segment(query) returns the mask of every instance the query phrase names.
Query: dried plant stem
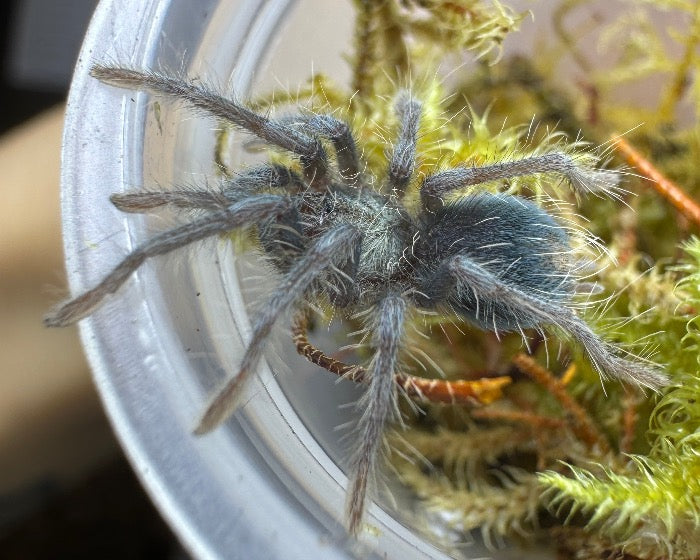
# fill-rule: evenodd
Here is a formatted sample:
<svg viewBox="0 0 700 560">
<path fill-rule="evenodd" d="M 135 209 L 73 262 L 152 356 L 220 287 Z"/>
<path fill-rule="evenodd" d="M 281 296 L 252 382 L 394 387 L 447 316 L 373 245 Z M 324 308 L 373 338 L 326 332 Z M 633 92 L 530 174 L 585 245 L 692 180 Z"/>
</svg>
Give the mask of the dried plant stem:
<svg viewBox="0 0 700 560">
<path fill-rule="evenodd" d="M 637 226 L 638 228 L 638 215 L 635 210 L 636 200 L 629 201 L 630 207 L 622 208 L 618 213 L 618 231 L 615 236 L 614 243 L 618 248 L 618 262 L 621 267 L 626 266 L 637 253 L 638 235 Z"/>
<path fill-rule="evenodd" d="M 557 399 L 570 418 L 572 430 L 579 439 L 585 443 L 592 449 L 597 448 L 601 454 L 607 454 L 612 450 L 606 438 L 597 428 L 585 409 L 568 394 L 564 384 L 545 368 L 539 365 L 532 357 L 521 353 L 514 357 L 513 362 L 520 370 L 541 385 Z"/>
<path fill-rule="evenodd" d="M 369 98 L 373 91 L 373 81 L 371 69 L 376 63 L 376 55 L 378 36 L 376 28 L 373 24 L 378 7 L 377 3 L 373 0 L 356 0 L 355 42 L 356 52 L 353 62 L 353 73 L 352 88 L 356 94 L 351 98 L 354 105 Z"/>
<path fill-rule="evenodd" d="M 637 408 L 639 403 L 639 396 L 631 391 L 627 391 L 623 399 L 623 405 L 624 409 L 623 416 L 623 429 L 619 445 L 621 453 L 632 453 L 638 418 L 638 412 Z"/>
<path fill-rule="evenodd" d="M 700 205 L 691 198 L 677 185 L 666 177 L 623 138 L 615 133 L 612 137 L 613 146 L 623 155 L 628 163 L 634 167 L 646 178 L 650 181 L 655 190 L 661 194 L 666 198 L 686 217 L 697 225 L 700 225 Z"/>
<path fill-rule="evenodd" d="M 669 82 L 667 89 L 664 93 L 659 109 L 659 112 L 665 121 L 672 122 L 675 116 L 674 113 L 678 104 L 692 82 L 692 76 L 697 57 L 697 48 L 700 41 L 700 3 L 696 3 L 692 18 L 683 55 L 678 64 L 673 77 Z"/>
<path fill-rule="evenodd" d="M 225 123 L 221 123 L 220 128 L 217 130 L 214 151 L 214 160 L 217 176 L 221 178 L 228 178 L 232 176 L 229 166 L 229 164 L 226 159 L 231 129 Z"/>
<path fill-rule="evenodd" d="M 526 411 L 507 410 L 494 408 L 480 408 L 472 411 L 470 416 L 480 419 L 495 419 L 508 421 L 527 424 L 537 429 L 558 429 L 566 426 L 566 422 L 562 419 L 549 417 Z"/>
<path fill-rule="evenodd" d="M 403 83 L 410 74 L 409 52 L 405 40 L 405 32 L 398 20 L 395 3 L 390 0 L 355 0 L 357 11 L 355 34 L 356 52 L 353 61 L 353 69 L 352 88 L 354 92 L 351 102 L 354 108 L 368 111 L 370 102 L 376 94 L 377 74 L 385 71 L 398 83 Z M 379 70 L 379 65 L 384 70 Z"/>
<path fill-rule="evenodd" d="M 577 44 L 578 39 L 583 35 L 582 30 L 578 29 L 575 36 L 569 32 L 564 24 L 564 20 L 568 14 L 574 10 L 583 3 L 583 0 L 564 0 L 554 11 L 552 17 L 552 21 L 555 32 L 579 67 L 586 74 L 590 74 L 592 70 L 590 63 Z"/>
<path fill-rule="evenodd" d="M 385 62 L 386 68 L 393 72 L 395 78 L 406 79 L 409 75 L 410 64 L 409 63 L 409 55 L 404 36 L 404 31 L 398 23 L 396 15 L 396 6 L 394 2 L 383 0 L 375 0 L 379 6 L 378 14 L 379 22 L 383 36 Z"/>
<path fill-rule="evenodd" d="M 395 381 L 405 392 L 407 396 L 413 399 L 425 402 L 463 405 L 488 404 L 502 398 L 502 388 L 511 383 L 511 377 L 505 376 L 472 380 L 461 380 L 451 381 L 423 378 L 399 372 L 395 374 Z M 297 316 L 292 323 L 292 337 L 298 353 L 311 362 L 337 375 L 358 383 L 366 382 L 366 369 L 362 366 L 346 364 L 327 355 L 315 347 L 308 341 L 306 319 L 302 316 Z"/>
</svg>

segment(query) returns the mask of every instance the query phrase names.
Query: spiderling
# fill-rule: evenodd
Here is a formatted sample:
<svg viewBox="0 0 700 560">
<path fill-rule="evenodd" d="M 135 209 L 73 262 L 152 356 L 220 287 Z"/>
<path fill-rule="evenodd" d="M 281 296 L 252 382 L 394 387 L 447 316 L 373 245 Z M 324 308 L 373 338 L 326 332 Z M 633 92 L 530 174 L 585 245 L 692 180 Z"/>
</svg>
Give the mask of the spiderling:
<svg viewBox="0 0 700 560">
<path fill-rule="evenodd" d="M 397 376 L 406 318 L 410 310 L 445 313 L 494 333 L 551 327 L 578 344 L 601 375 L 657 390 L 667 382 L 665 374 L 652 364 L 627 356 L 597 335 L 575 312 L 572 299 L 578 285 L 575 260 L 570 249 L 568 228 L 530 200 L 516 196 L 475 191 L 456 199 L 446 197 L 467 186 L 537 174 L 563 175 L 577 192 L 616 195 L 617 174 L 588 166 L 561 151 L 478 167 L 455 167 L 422 178 L 419 208 L 415 211 L 404 204 L 407 186 L 415 176 L 417 141 L 422 105 L 407 89 L 397 93 L 393 107 L 401 126 L 389 152 L 386 176 L 377 181 L 367 177 L 348 124 L 328 114 L 304 114 L 276 120 L 257 113 L 207 87 L 180 77 L 119 67 L 95 65 L 90 74 L 109 85 L 166 96 L 248 132 L 272 148 L 288 152 L 298 163 L 292 167 L 264 163 L 224 180 L 219 191 L 204 189 L 148 191 L 112 195 L 111 202 L 123 212 L 144 212 L 166 206 L 183 211 L 198 210 L 191 221 L 158 234 L 134 250 L 93 288 L 59 306 L 44 318 L 48 327 L 73 324 L 98 309 L 106 296 L 117 291 L 146 260 L 213 236 L 253 227 L 263 256 L 279 274 L 279 284 L 253 320 L 252 336 L 235 375 L 216 392 L 194 432 L 199 435 L 212 431 L 235 410 L 244 383 L 256 370 L 276 320 L 291 311 L 300 312 L 320 301 L 329 304 L 339 316 L 351 317 L 365 311 L 373 356 L 363 375 L 367 386 L 358 427 L 358 444 L 353 458 L 346 509 L 349 532 L 356 535 L 362 526 L 367 493 L 381 456 L 386 426 L 399 419 Z"/>
</svg>

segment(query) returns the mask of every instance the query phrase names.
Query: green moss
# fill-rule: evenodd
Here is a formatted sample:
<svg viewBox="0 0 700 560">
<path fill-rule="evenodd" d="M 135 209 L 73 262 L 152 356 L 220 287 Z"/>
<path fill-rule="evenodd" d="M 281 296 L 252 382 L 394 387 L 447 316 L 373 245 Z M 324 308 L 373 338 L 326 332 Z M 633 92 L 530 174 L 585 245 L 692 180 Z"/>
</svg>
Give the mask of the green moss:
<svg viewBox="0 0 700 560">
<path fill-rule="evenodd" d="M 482 185 L 477 188 L 525 195 L 552 210 L 555 199 L 566 203 L 553 210 L 557 216 L 591 232 L 573 239 L 580 257 L 592 263 L 591 277 L 602 289 L 591 304 L 581 295 L 581 312 L 597 332 L 630 352 L 663 365 L 673 382 L 659 397 L 616 383 L 604 384 L 582 354 L 551 334 L 545 342 L 531 332 L 532 356 L 559 377 L 571 363 L 577 371 L 565 384 L 569 402 L 513 369 L 512 357 L 524 349 L 520 334 L 501 337 L 452 323 L 450 317 L 417 317 L 407 346 L 423 365 L 415 374 L 460 379 L 512 374 L 514 380 L 501 401 L 487 407 L 488 416 L 469 409 L 431 405 L 418 415 L 407 405 L 407 430 L 394 439 L 391 463 L 400 480 L 414 491 L 426 510 L 422 529 L 437 533 L 479 531 L 486 541 L 503 537 L 553 540 L 565 551 L 588 549 L 645 558 L 695 559 L 700 553 L 700 316 L 700 240 L 687 237 L 693 227 L 632 168 L 623 186 L 633 193 L 619 200 L 594 198 L 578 200 L 552 176 L 541 175 Z M 380 179 L 386 170 L 386 138 L 395 138 L 396 120 L 390 100 L 399 88 L 409 87 L 425 104 L 419 132 L 417 180 L 407 194 L 417 200 L 419 176 L 457 165 L 481 165 L 556 150 L 565 151 L 589 165 L 610 157 L 612 168 L 625 165 L 610 149 L 610 134 L 620 131 L 662 171 L 692 195 L 700 195 L 700 129 L 696 112 L 700 102 L 699 69 L 700 3 L 688 0 L 619 0 L 624 15 L 611 21 L 569 27 L 570 16 L 597 5 L 594 0 L 562 0 L 552 12 L 552 33 L 540 38 L 536 57 L 501 57 L 503 44 L 532 22 L 503 2 L 474 0 L 358 0 L 354 51 L 347 57 L 354 71 L 349 90 L 317 74 L 292 97 L 279 92 L 253 102 L 256 108 L 301 104 L 316 112 L 330 112 L 350 123 L 371 175 Z M 460 81 L 442 78 L 435 70 L 462 60 L 476 62 L 469 77 Z M 621 89 L 646 87 L 655 84 L 647 104 L 629 102 Z M 593 40 L 612 57 L 603 69 L 582 42 Z M 654 25 L 660 11 L 676 14 L 672 27 Z M 580 76 L 569 80 L 572 66 Z"/>
</svg>

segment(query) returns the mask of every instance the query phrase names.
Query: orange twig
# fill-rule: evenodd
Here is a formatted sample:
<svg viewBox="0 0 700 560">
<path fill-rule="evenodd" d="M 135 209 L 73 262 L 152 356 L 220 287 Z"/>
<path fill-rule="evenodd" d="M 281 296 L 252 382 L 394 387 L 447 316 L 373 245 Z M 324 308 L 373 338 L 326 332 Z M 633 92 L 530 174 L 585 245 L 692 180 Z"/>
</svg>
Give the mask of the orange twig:
<svg viewBox="0 0 700 560">
<path fill-rule="evenodd" d="M 620 451 L 623 453 L 631 453 L 633 449 L 633 445 L 635 437 L 638 414 L 637 408 L 639 403 L 638 395 L 627 391 L 623 399 L 624 412 L 623 415 L 623 429 L 620 441 Z"/>
<path fill-rule="evenodd" d="M 456 380 L 452 381 L 422 378 L 398 372 L 395 376 L 396 383 L 403 388 L 409 397 L 429 402 L 449 404 L 488 404 L 502 398 L 502 388 L 513 381 L 509 376 L 503 376 L 473 380 Z"/>
<path fill-rule="evenodd" d="M 613 135 L 612 140 L 613 146 L 624 155 L 627 162 L 634 167 L 646 178 L 650 181 L 654 189 L 666 198 L 687 218 L 697 225 L 700 225 L 700 205 L 691 198 L 677 185 L 672 181 L 666 177 L 623 138 L 618 135 Z"/>
<path fill-rule="evenodd" d="M 568 394 L 564 384 L 546 369 L 538 364 L 532 357 L 521 353 L 514 357 L 513 362 L 519 369 L 545 388 L 555 397 L 570 416 L 572 429 L 577 437 L 592 448 L 597 446 L 603 455 L 610 452 L 610 446 L 607 440 L 597 428 L 585 409 Z"/>
<path fill-rule="evenodd" d="M 406 393 L 409 397 L 426 402 L 452 404 L 488 404 L 502 397 L 502 387 L 511 383 L 512 379 L 506 376 L 473 380 L 463 380 L 451 381 L 431 379 L 427 379 L 399 372 L 395 374 L 395 381 Z M 362 366 L 346 364 L 327 355 L 312 345 L 308 340 L 306 332 L 306 319 L 302 316 L 297 316 L 292 323 L 292 336 L 298 353 L 311 362 L 337 375 L 359 383 L 367 383 L 367 370 Z"/>
<path fill-rule="evenodd" d="M 549 417 L 536 414 L 532 412 L 522 411 L 505 410 L 496 408 L 481 408 L 471 411 L 471 416 L 475 418 L 484 419 L 497 419 L 528 424 L 536 428 L 555 429 L 564 427 L 565 423 L 562 419 Z"/>
</svg>

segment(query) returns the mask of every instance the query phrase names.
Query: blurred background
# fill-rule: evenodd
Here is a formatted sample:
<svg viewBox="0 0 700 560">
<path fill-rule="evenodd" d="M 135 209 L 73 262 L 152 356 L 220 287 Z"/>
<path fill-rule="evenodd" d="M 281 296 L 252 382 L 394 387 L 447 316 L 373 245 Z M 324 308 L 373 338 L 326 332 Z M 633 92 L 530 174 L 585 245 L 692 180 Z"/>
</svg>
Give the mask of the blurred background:
<svg viewBox="0 0 700 560">
<path fill-rule="evenodd" d="M 59 198 L 60 152 L 64 104 L 79 49 L 97 0 L 11 0 L 0 4 L 0 261 L 0 527 L 0 557 L 5 559 L 84 558 L 187 558 L 139 486 L 115 440 L 92 383 L 75 328 L 48 331 L 41 323 L 43 313 L 66 295 L 61 234 Z"/>
</svg>

